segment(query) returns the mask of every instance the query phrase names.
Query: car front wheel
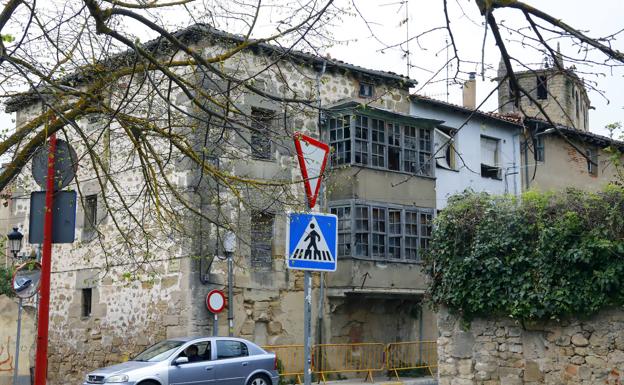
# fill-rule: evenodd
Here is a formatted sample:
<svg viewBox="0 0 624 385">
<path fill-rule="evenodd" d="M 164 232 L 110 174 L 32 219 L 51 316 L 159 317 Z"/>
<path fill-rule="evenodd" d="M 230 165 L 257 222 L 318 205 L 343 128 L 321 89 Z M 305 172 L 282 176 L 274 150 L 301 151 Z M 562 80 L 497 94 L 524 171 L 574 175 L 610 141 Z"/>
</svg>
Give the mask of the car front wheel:
<svg viewBox="0 0 624 385">
<path fill-rule="evenodd" d="M 271 384 L 267 377 L 263 375 L 255 375 L 248 381 L 247 385 L 271 385 Z"/>
</svg>

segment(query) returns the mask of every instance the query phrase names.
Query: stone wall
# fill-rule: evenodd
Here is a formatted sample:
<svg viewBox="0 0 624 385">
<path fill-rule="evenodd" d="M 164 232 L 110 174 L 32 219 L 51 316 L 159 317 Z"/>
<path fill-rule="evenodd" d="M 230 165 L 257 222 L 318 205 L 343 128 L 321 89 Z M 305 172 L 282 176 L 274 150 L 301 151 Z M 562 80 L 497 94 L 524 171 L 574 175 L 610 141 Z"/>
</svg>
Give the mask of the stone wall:
<svg viewBox="0 0 624 385">
<path fill-rule="evenodd" d="M 605 310 L 590 319 L 540 322 L 523 325 L 511 319 L 476 319 L 467 326 L 443 309 L 438 313 L 438 326 L 440 333 L 438 340 L 439 370 L 439 385 L 535 385 L 539 384 L 560 385 L 621 384 L 624 379 L 624 309 Z"/>
<path fill-rule="evenodd" d="M 1 295 L 0 298 L 0 385 L 9 385 L 13 383 L 13 379 L 15 364 L 15 349 L 18 312 L 18 305 L 17 300 Z M 23 385 L 30 384 L 30 367 L 34 366 L 34 346 L 36 337 L 35 320 L 35 314 L 32 300 L 25 300 L 22 315 L 18 378 L 17 385 Z"/>
<path fill-rule="evenodd" d="M 588 110 L 590 102 L 578 78 L 553 69 L 517 72 L 516 76 L 520 86 L 531 94 L 533 99 L 537 100 L 553 122 L 585 131 L 589 130 L 588 123 Z M 509 88 L 509 84 L 506 80 L 500 86 L 498 91 L 499 113 L 521 112 L 511 100 Z M 528 117 L 544 118 L 543 112 L 528 98 L 524 95 L 521 99 L 522 112 Z M 547 76 L 548 97 L 540 101 L 537 96 L 537 75 Z M 578 116 L 576 109 L 576 98 L 580 98 Z"/>
</svg>

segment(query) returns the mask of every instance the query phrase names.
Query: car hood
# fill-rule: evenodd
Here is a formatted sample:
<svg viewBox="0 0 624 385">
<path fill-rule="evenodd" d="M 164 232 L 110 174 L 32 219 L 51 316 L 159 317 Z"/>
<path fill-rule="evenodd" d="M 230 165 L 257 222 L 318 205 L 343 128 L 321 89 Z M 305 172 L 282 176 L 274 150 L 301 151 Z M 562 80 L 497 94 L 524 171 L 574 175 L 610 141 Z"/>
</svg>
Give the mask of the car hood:
<svg viewBox="0 0 624 385">
<path fill-rule="evenodd" d="M 95 370 L 89 373 L 89 375 L 100 375 L 109 376 L 115 374 L 127 374 L 131 371 L 155 365 L 159 362 L 130 361 L 122 363 L 102 368 Z"/>
</svg>

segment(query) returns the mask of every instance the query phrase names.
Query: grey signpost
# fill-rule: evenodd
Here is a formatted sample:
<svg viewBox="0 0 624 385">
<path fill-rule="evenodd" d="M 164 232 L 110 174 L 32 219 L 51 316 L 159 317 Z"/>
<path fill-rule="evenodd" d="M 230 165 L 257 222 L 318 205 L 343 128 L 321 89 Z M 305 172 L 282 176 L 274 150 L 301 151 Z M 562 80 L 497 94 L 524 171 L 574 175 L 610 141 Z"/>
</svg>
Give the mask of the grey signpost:
<svg viewBox="0 0 624 385">
<path fill-rule="evenodd" d="M 36 294 L 39 288 L 41 273 L 41 265 L 35 261 L 29 261 L 16 268 L 12 282 L 12 289 L 14 293 L 19 299 L 18 309 L 17 330 L 16 341 L 15 364 L 13 379 L 14 384 L 18 383 L 19 360 L 20 346 L 21 326 L 22 316 L 23 300 L 31 297 Z"/>
<path fill-rule="evenodd" d="M 297 214 L 290 213 L 288 217 L 287 242 L 287 268 L 304 270 L 304 385 L 310 385 L 312 372 L 311 363 L 311 331 L 312 309 L 311 289 L 312 285 L 311 271 L 335 271 L 337 259 L 337 216 L 328 214 L 313 214 L 309 213 Z M 314 208 L 320 189 L 324 170 L 327 162 L 329 151 L 329 146 L 311 137 L 295 132 L 294 140 L 306 195 L 306 203 L 310 211 Z"/>
</svg>

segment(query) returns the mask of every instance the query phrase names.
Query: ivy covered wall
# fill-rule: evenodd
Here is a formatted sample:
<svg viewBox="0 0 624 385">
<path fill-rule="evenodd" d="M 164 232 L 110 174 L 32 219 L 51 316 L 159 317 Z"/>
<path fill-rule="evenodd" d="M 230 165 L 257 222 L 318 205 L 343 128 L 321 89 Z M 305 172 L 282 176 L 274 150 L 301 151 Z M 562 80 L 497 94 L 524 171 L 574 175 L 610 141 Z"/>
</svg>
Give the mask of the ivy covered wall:
<svg viewBox="0 0 624 385">
<path fill-rule="evenodd" d="M 587 317 L 606 307 L 624 305 L 624 188 L 611 187 L 599 193 L 589 193 L 573 190 L 560 193 L 527 192 L 519 198 L 490 196 L 483 193 L 466 193 L 452 197 L 447 208 L 438 215 L 430 254 L 425 259 L 425 269 L 431 278 L 429 290 L 430 298 L 434 305 L 444 305 L 452 312 L 469 321 L 476 317 L 504 316 L 524 321 L 529 320 L 561 319 L 572 316 Z"/>
</svg>

